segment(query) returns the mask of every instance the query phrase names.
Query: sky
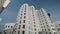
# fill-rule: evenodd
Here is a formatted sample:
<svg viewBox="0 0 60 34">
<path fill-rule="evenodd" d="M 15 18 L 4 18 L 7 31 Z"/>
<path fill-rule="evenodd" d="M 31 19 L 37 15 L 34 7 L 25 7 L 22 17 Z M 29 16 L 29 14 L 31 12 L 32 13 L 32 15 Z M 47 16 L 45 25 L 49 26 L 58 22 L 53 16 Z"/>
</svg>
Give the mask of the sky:
<svg viewBox="0 0 60 34">
<path fill-rule="evenodd" d="M 28 3 L 30 7 L 32 5 L 37 9 L 45 8 L 46 11 L 51 14 L 51 19 L 53 22 L 60 21 L 60 0 L 11 0 L 10 4 L 6 7 L 2 13 L 1 12 L 0 18 L 2 18 L 2 21 L 0 23 L 0 31 L 4 29 L 4 24 L 9 23 L 16 23 L 16 19 L 20 8 L 22 4 L 23 6 L 24 3 Z"/>
</svg>

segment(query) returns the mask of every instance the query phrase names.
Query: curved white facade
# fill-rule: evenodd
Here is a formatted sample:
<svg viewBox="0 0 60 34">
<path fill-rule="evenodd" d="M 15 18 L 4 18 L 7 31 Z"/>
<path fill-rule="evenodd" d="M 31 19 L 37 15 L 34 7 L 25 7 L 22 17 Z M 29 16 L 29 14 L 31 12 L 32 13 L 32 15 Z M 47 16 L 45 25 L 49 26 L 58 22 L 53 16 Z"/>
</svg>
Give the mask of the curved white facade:
<svg viewBox="0 0 60 34">
<path fill-rule="evenodd" d="M 13 29 L 13 28 L 15 24 L 16 23 L 9 23 L 5 24 L 4 28 L 5 26 L 5 30 L 12 29 Z"/>
</svg>

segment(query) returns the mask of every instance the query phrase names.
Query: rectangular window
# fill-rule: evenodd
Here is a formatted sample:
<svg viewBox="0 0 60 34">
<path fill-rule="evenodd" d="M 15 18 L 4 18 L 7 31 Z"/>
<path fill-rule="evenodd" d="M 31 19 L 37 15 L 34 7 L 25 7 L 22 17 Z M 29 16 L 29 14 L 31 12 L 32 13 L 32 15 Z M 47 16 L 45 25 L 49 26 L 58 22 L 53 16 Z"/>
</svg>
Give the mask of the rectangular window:
<svg viewBox="0 0 60 34">
<path fill-rule="evenodd" d="M 22 34 L 25 34 L 25 31 L 22 31 Z"/>
<path fill-rule="evenodd" d="M 27 16 L 24 16 L 24 20 L 26 17 Z"/>
<path fill-rule="evenodd" d="M 12 25 L 11 28 L 13 27 Z"/>
<path fill-rule="evenodd" d="M 19 18 L 22 19 L 22 17 Z"/>
<path fill-rule="evenodd" d="M 23 14 L 26 15 L 26 13 Z"/>
<path fill-rule="evenodd" d="M 25 20 L 22 22 L 25 23 Z"/>
<path fill-rule="evenodd" d="M 59 25 L 60 27 L 60 24 Z"/>
<path fill-rule="evenodd" d="M 35 31 L 37 30 L 35 29 L 34 29 Z"/>
<path fill-rule="evenodd" d="M 25 28 L 25 25 L 23 25 L 23 28 Z"/>
<path fill-rule="evenodd" d="M 36 25 L 33 26 L 36 27 Z"/>
<path fill-rule="evenodd" d="M 36 31 L 35 34 L 37 34 Z"/>
<path fill-rule="evenodd" d="M 21 25 L 19 25 L 19 30 L 21 27 Z"/>
<path fill-rule="evenodd" d="M 20 23 L 21 25 L 21 20 Z"/>
<path fill-rule="evenodd" d="M 18 34 L 20 34 L 20 31 L 18 31 Z"/>
</svg>

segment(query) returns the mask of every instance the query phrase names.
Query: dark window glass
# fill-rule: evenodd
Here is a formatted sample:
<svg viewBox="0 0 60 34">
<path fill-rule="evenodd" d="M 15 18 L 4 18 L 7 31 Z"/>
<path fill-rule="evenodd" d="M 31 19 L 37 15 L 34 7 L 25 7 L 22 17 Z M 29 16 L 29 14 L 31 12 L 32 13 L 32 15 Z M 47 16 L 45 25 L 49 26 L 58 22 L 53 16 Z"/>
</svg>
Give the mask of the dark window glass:
<svg viewBox="0 0 60 34">
<path fill-rule="evenodd" d="M 20 23 L 21 25 L 21 20 Z"/>
<path fill-rule="evenodd" d="M 34 23 L 35 25 L 35 22 Z"/>
<path fill-rule="evenodd" d="M 19 18 L 22 19 L 22 17 Z"/>
<path fill-rule="evenodd" d="M 36 31 L 35 34 L 37 34 Z"/>
<path fill-rule="evenodd" d="M 21 25 L 19 25 L 19 30 L 21 27 Z"/>
<path fill-rule="evenodd" d="M 46 32 L 46 29 L 45 30 Z"/>
<path fill-rule="evenodd" d="M 27 16 L 24 16 L 24 20 L 26 17 Z"/>
<path fill-rule="evenodd" d="M 47 22 L 46 23 L 47 25 Z"/>
<path fill-rule="evenodd" d="M 25 31 L 22 31 L 22 34 L 25 34 Z"/>
<path fill-rule="evenodd" d="M 9 25 L 8 28 L 10 27 Z"/>
<path fill-rule="evenodd" d="M 25 25 L 23 25 L 23 28 L 25 28 Z"/>
<path fill-rule="evenodd" d="M 26 15 L 26 13 L 23 14 Z"/>
<path fill-rule="evenodd" d="M 60 24 L 59 25 L 60 27 Z"/>
<path fill-rule="evenodd" d="M 18 31 L 18 34 L 20 34 L 20 31 Z"/>
<path fill-rule="evenodd" d="M 49 33 L 51 34 L 51 32 Z"/>
<path fill-rule="evenodd" d="M 35 31 L 37 30 L 35 29 L 34 29 Z"/>
<path fill-rule="evenodd" d="M 22 22 L 25 23 L 25 20 Z"/>
<path fill-rule="evenodd" d="M 36 25 L 33 26 L 36 27 Z"/>
<path fill-rule="evenodd" d="M 49 31 L 51 30 L 49 29 L 48 29 Z"/>
<path fill-rule="evenodd" d="M 12 29 L 12 26 L 11 27 Z"/>
</svg>

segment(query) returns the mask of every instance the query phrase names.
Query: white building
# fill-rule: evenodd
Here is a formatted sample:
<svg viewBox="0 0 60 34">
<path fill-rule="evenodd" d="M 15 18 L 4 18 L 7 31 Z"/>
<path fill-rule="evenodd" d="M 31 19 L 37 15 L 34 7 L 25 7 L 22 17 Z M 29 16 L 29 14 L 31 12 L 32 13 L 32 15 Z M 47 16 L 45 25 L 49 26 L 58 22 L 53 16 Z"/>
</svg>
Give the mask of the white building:
<svg viewBox="0 0 60 34">
<path fill-rule="evenodd" d="M 13 34 L 13 29 L 15 25 L 15 23 L 8 23 L 6 24 L 5 24 L 4 28 L 5 26 L 4 33 L 5 34 Z"/>
<path fill-rule="evenodd" d="M 4 7 L 5 9 L 10 2 L 10 0 L 0 0 L 0 14 L 4 9 Z"/>
<path fill-rule="evenodd" d="M 44 34 L 56 34 L 56 32 L 54 24 L 51 22 L 50 15 L 48 15 L 48 14 L 44 8 L 41 9 L 37 12 L 38 16 L 40 22 L 39 22 L 42 30 Z"/>
<path fill-rule="evenodd" d="M 54 22 L 56 28 L 57 34 L 60 34 L 60 21 L 56 21 L 58 22 Z"/>
<path fill-rule="evenodd" d="M 4 31 L 5 29 L 5 34 L 40 34 L 38 33 L 43 34 L 57 34 L 57 32 L 55 31 L 57 31 L 53 22 L 51 21 L 50 16 L 46 11 L 44 8 L 42 8 L 39 10 L 35 9 L 34 6 L 29 6 L 29 5 L 25 3 L 26 4 L 24 4 L 20 7 L 19 12 L 17 18 L 17 23 L 13 24 L 15 23 L 11 23 L 5 24 L 5 28 Z M 6 33 L 7 32 L 9 33 Z"/>
<path fill-rule="evenodd" d="M 20 8 L 17 18 L 17 27 L 16 34 L 38 34 L 38 32 L 43 32 L 43 34 L 56 34 L 56 32 L 54 24 L 51 22 L 50 17 L 46 11 L 46 10 L 42 8 L 43 9 L 37 10 L 33 7 L 35 6 L 30 6 L 27 4 L 23 4 Z"/>
</svg>

